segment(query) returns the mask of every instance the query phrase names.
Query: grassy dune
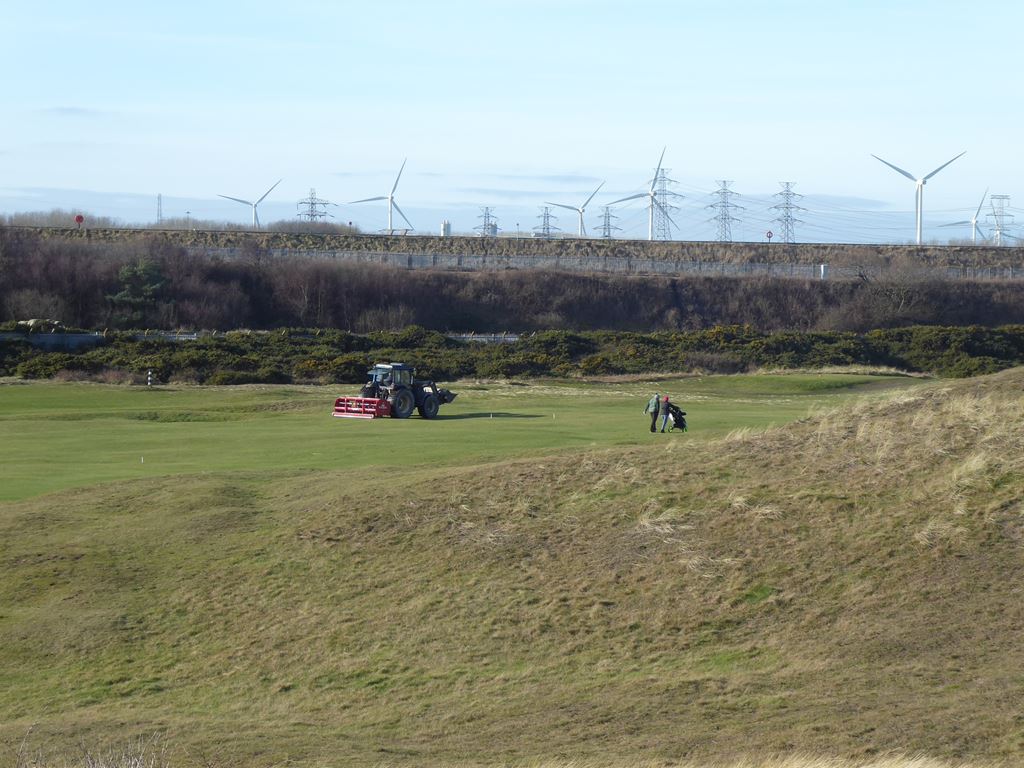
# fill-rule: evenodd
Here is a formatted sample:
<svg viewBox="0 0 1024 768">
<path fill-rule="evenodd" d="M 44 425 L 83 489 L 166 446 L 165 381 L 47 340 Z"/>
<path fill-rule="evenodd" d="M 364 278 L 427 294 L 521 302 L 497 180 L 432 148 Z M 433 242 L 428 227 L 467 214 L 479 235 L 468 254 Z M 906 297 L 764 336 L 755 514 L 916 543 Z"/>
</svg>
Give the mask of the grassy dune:
<svg viewBox="0 0 1024 768">
<path fill-rule="evenodd" d="M 388 443 L 368 463 L 306 469 L 284 458 L 239 472 L 214 460 L 232 443 L 220 434 L 187 443 L 215 465 L 200 473 L 171 472 L 84 486 L 40 496 L 9 452 L 3 469 L 20 477 L 18 499 L 0 504 L 0 737 L 14 742 L 34 723 L 36 737 L 55 747 L 161 732 L 179 760 L 264 766 L 290 760 L 303 765 L 720 765 L 921 767 L 1020 763 L 1024 756 L 1024 593 L 1024 371 L 964 382 L 924 384 L 846 402 L 821 377 L 721 380 L 691 391 L 691 415 L 706 412 L 711 426 L 671 440 L 645 434 L 636 396 L 647 385 L 606 384 L 607 418 L 628 403 L 628 417 L 600 441 L 582 425 L 534 444 L 520 434 L 502 459 L 503 432 L 445 453 L 434 430 L 466 422 L 360 424 L 446 455 L 440 466 L 414 460 L 387 474 L 377 469 Z M 481 394 L 480 403 L 509 403 L 501 412 L 540 412 L 559 396 L 579 424 L 588 423 L 568 393 L 539 386 L 530 398 L 503 389 Z M 271 440 L 285 447 L 289 419 L 303 428 L 314 413 L 297 408 L 250 420 L 250 432 L 269 419 Z M 0 424 L 5 433 L 28 419 L 9 407 Z M 772 410 L 778 428 L 741 416 Z M 140 426 L 114 417 L 98 430 Z"/>
</svg>

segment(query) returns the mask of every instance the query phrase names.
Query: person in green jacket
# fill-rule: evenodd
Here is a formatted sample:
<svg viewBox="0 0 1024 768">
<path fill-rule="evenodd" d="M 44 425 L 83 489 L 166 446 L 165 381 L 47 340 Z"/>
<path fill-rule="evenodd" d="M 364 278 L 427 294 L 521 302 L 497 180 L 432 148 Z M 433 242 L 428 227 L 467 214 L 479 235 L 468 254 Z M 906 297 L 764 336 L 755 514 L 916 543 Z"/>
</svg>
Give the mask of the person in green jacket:
<svg viewBox="0 0 1024 768">
<path fill-rule="evenodd" d="M 648 402 L 644 410 L 645 414 L 650 413 L 651 417 L 650 430 L 652 433 L 656 432 L 656 425 L 660 409 L 660 395 L 656 392 L 652 398 Z"/>
</svg>

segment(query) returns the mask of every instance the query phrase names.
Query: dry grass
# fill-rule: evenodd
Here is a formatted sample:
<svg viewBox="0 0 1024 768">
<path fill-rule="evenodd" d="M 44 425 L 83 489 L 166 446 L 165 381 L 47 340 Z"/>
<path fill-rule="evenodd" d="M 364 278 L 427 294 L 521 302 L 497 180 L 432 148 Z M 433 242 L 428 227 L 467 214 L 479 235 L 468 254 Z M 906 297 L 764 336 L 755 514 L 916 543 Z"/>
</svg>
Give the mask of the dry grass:
<svg viewBox="0 0 1024 768">
<path fill-rule="evenodd" d="M 862 761 L 853 761 L 833 758 L 795 757 L 703 762 L 620 762 L 612 763 L 577 761 L 530 761 L 515 765 L 525 768 L 1002 768 L 995 763 L 961 762 L 950 762 L 923 757 L 887 757 Z M 217 768 L 218 763 L 187 758 L 171 759 L 165 754 L 140 753 L 137 746 L 133 745 L 96 754 L 86 752 L 77 757 L 45 756 L 40 753 L 33 755 L 20 755 L 11 768 L 195 768 Z M 438 768 L 468 768 L 466 763 L 439 764 Z M 388 762 L 380 762 L 379 767 L 387 766 Z M 474 767 L 487 764 L 473 763 Z"/>
<path fill-rule="evenodd" d="M 43 746 L 35 745 L 31 728 L 21 740 L 16 749 L 9 749 L 12 768 L 174 768 L 183 761 L 172 759 L 166 746 L 157 735 L 99 749 L 80 745 L 74 753 L 52 753 Z"/>
<path fill-rule="evenodd" d="M 546 761 L 528 764 L 530 768 L 996 768 L 995 764 L 957 761 L 949 762 L 922 756 L 911 756 L 895 755 L 855 761 L 837 758 L 796 755 L 785 757 L 759 759 L 751 758 L 736 760 L 703 762 L 699 761 L 669 762 L 644 762 L 608 764 L 577 761 L 559 762 Z"/>
</svg>

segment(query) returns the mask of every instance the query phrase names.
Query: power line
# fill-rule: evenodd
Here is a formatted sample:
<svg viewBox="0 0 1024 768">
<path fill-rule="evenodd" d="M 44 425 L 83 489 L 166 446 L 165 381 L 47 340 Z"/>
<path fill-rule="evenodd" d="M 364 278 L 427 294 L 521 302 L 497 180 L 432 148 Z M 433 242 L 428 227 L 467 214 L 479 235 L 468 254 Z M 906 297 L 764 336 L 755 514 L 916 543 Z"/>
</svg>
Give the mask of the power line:
<svg viewBox="0 0 1024 768">
<path fill-rule="evenodd" d="M 1007 207 L 1010 197 L 1009 195 L 990 195 L 989 199 L 992 209 L 992 213 L 986 216 L 994 220 L 994 224 L 993 241 L 996 246 L 1001 246 L 1003 237 L 1008 234 L 1005 229 L 1012 223 L 1013 215 L 1006 212 Z"/>
<path fill-rule="evenodd" d="M 740 220 L 732 215 L 732 210 L 743 210 L 742 207 L 732 202 L 732 197 L 739 194 L 727 187 L 732 181 L 718 180 L 719 188 L 716 192 L 718 201 L 706 207 L 718 211 L 713 220 L 717 222 L 717 241 L 722 242 L 732 242 L 731 224 Z"/>
<path fill-rule="evenodd" d="M 677 183 L 672 179 L 667 177 L 667 169 L 661 167 L 654 180 L 653 188 L 654 188 L 651 204 L 653 208 L 653 240 L 672 240 L 671 227 L 673 223 L 670 212 L 676 210 L 677 206 L 672 205 L 669 201 L 670 198 L 683 198 L 678 194 L 669 190 L 668 185 Z"/>
<path fill-rule="evenodd" d="M 783 188 L 781 192 L 775 193 L 774 197 L 781 197 L 782 203 L 772 206 L 771 210 L 780 210 L 781 214 L 775 221 L 779 223 L 781 242 L 787 244 L 795 243 L 795 224 L 803 222 L 793 216 L 795 211 L 801 211 L 805 209 L 795 204 L 795 200 L 802 198 L 801 194 L 795 193 L 792 189 L 794 182 L 780 182 Z"/>
<path fill-rule="evenodd" d="M 552 239 L 553 232 L 560 231 L 558 227 L 552 226 L 552 222 L 558 219 L 551 214 L 551 208 L 547 206 L 542 206 L 542 212 L 537 218 L 541 219 L 541 224 L 532 228 L 539 233 L 535 236 L 545 239 Z"/>
<path fill-rule="evenodd" d="M 498 219 L 494 216 L 492 207 L 481 207 L 482 213 L 478 218 L 483 219 L 482 224 L 473 229 L 479 232 L 481 237 L 496 237 L 499 230 L 497 223 Z"/>
<path fill-rule="evenodd" d="M 329 201 L 321 199 L 316 196 L 316 190 L 311 188 L 308 197 L 298 202 L 297 206 L 299 209 L 298 218 L 307 220 L 313 222 L 328 218 L 332 216 L 326 212 L 326 207 L 331 204 Z"/>
<path fill-rule="evenodd" d="M 611 206 L 604 206 L 602 215 L 601 232 L 600 238 L 605 239 L 611 239 L 613 236 L 611 232 L 621 230 L 621 228 L 613 224 L 611 220 L 619 218 L 611 212 Z"/>
</svg>

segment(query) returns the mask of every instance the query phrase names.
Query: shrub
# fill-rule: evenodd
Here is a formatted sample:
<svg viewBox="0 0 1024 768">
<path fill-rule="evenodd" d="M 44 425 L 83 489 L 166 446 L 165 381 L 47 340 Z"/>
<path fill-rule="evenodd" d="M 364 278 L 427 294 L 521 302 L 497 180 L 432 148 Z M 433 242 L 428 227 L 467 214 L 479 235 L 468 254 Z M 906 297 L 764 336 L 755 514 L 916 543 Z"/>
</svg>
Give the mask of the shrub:
<svg viewBox="0 0 1024 768">
<path fill-rule="evenodd" d="M 254 372 L 242 371 L 217 371 L 205 382 L 212 385 L 238 385 L 260 383 L 258 375 Z"/>
</svg>

